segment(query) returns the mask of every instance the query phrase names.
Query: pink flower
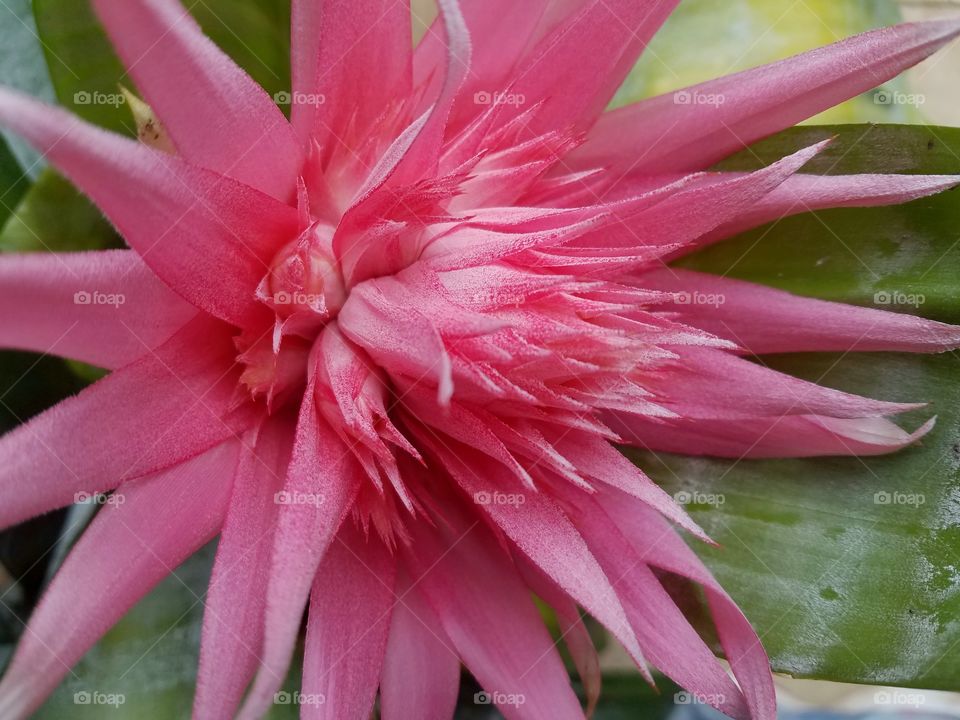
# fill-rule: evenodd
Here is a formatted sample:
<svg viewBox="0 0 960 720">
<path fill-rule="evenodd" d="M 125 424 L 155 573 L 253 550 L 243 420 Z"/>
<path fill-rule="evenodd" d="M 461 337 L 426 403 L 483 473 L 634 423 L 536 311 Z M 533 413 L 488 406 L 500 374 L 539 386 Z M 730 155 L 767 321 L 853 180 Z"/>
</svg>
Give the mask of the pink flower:
<svg viewBox="0 0 960 720">
<path fill-rule="evenodd" d="M 452 715 L 462 662 L 510 718 L 578 718 L 584 714 L 530 593 L 553 606 L 593 706 L 600 690 L 597 658 L 578 608 L 602 621 L 649 678 L 648 663 L 734 717 L 772 718 L 776 704 L 766 656 L 746 619 L 672 527 L 706 538 L 679 506 L 611 445 L 622 441 L 657 450 L 739 457 L 877 454 L 909 446 L 933 426 L 907 433 L 887 418 L 915 406 L 859 398 L 782 375 L 743 358 L 751 353 L 845 350 L 939 351 L 960 345 L 959 329 L 918 318 L 802 298 L 746 283 L 667 268 L 664 261 L 772 219 L 808 209 L 897 203 L 953 187 L 957 177 L 799 175 L 820 144 L 751 174 L 701 172 L 738 149 L 889 79 L 960 34 L 958 23 L 904 25 L 863 35 L 796 58 L 691 88 L 683 98 L 713 97 L 708 104 L 664 96 L 604 114 L 603 109 L 677 0 L 441 0 L 442 17 L 413 51 L 408 4 L 391 0 L 294 0 L 291 122 L 265 93 L 209 41 L 175 0 L 93 0 L 137 87 L 162 123 L 166 153 L 98 129 L 25 97 L 0 90 L 0 122 L 29 140 L 98 204 L 132 249 L 92 253 L 1 257 L 2 346 L 62 355 L 109 368 L 113 374 L 0 439 L 0 526 L 73 503 L 78 493 L 116 492 L 73 550 L 33 616 L 0 687 L 0 716 L 25 718 L 108 628 L 172 569 L 218 533 L 220 541 L 206 605 L 195 717 L 259 717 L 269 707 L 287 670 L 306 608 L 303 717 L 366 718 L 378 693 L 385 720 Z M 676 607 L 656 574 L 665 571 L 702 585 L 736 684 Z"/>
</svg>

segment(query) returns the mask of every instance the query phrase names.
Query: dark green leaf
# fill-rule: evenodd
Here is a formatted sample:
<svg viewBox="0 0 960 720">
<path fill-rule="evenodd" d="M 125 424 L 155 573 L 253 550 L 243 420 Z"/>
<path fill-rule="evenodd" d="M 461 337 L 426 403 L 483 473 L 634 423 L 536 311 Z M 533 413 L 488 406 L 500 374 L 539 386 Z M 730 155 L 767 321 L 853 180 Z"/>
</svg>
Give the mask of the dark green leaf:
<svg viewBox="0 0 960 720">
<path fill-rule="evenodd" d="M 119 246 L 120 240 L 110 224 L 106 221 L 98 209 L 94 206 L 66 180 L 52 170 L 45 170 L 36 183 L 25 196 L 0 233 L 0 252 L 61 251 L 96 249 Z"/>
<path fill-rule="evenodd" d="M 29 187 L 29 181 L 4 139 L 0 136 L 0 228 L 2 228 Z"/>
</svg>

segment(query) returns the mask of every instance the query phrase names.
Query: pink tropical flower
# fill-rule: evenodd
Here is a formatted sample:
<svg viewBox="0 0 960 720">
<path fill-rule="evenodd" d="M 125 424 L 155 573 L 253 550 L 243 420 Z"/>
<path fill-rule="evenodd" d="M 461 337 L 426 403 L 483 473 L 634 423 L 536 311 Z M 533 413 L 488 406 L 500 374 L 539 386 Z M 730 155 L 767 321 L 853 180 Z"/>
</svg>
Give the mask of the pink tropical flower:
<svg viewBox="0 0 960 720">
<path fill-rule="evenodd" d="M 156 148 L 117 136 L 8 90 L 0 90 L 0 122 L 29 140 L 96 202 L 128 242 L 130 250 L 0 257 L 0 344 L 77 359 L 113 370 L 108 377 L 0 439 L 0 527 L 70 504 L 77 494 L 112 491 L 124 499 L 101 510 L 45 593 L 0 686 L 0 717 L 26 718 L 105 631 L 172 569 L 219 533 L 220 540 L 206 604 L 195 711 L 196 718 L 260 717 L 269 707 L 289 665 L 307 611 L 303 686 L 305 718 L 366 718 L 378 697 L 385 720 L 451 716 L 463 663 L 510 718 L 577 718 L 585 715 L 531 593 L 553 607 L 593 708 L 601 688 L 597 657 L 579 609 L 606 625 L 649 679 L 649 664 L 735 718 L 772 718 L 776 704 L 767 658 L 747 619 L 687 546 L 675 526 L 707 539 L 684 511 L 613 447 L 615 442 L 680 453 L 746 457 L 878 454 L 909 446 L 933 426 L 907 432 L 887 418 L 917 406 L 875 401 L 806 383 L 748 361 L 747 353 L 852 350 L 940 351 L 960 345 L 960 329 L 914 317 L 797 297 L 777 290 L 667 267 L 665 261 L 775 218 L 810 209 L 898 203 L 952 187 L 956 176 L 800 175 L 822 143 L 748 175 L 704 171 L 734 151 L 886 81 L 960 34 L 957 22 L 902 25 L 689 89 L 690 96 L 723 97 L 723 103 L 681 103 L 671 94 L 605 113 L 603 109 L 678 0 L 441 0 L 441 17 L 414 50 L 408 4 L 391 0 L 294 0 L 292 119 L 201 33 L 176 0 L 94 0 L 94 6 L 141 93 L 163 125 Z M 732 679 L 663 588 L 663 572 L 703 586 Z M 724 304 L 683 302 L 696 293 L 724 297 Z"/>
</svg>

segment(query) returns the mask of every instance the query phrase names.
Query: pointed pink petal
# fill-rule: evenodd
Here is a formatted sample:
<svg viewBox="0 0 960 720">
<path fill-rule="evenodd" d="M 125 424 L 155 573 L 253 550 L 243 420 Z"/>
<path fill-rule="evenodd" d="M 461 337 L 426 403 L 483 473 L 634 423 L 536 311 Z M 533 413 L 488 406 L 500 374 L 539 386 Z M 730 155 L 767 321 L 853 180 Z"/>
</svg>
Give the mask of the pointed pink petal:
<svg viewBox="0 0 960 720">
<path fill-rule="evenodd" d="M 125 481 L 183 462 L 249 427 L 254 421 L 251 407 L 232 409 L 237 376 L 231 368 L 234 354 L 230 333 L 221 325 L 205 320 L 194 321 L 157 351 L 107 377 L 0 438 L 0 527 L 6 527 L 47 511 L 73 503 L 77 494 L 106 491 Z"/>
<path fill-rule="evenodd" d="M 662 517 L 619 494 L 605 493 L 596 497 L 599 503 L 623 534 L 642 561 L 652 566 L 675 574 L 700 584 L 705 590 L 722 647 L 749 705 L 753 720 L 768 720 L 776 717 L 776 697 L 768 659 L 758 636 L 744 615 L 682 538 L 672 531 Z"/>
<path fill-rule="evenodd" d="M 305 648 L 303 675 L 303 691 L 308 701 L 301 709 L 301 717 L 310 720 L 352 718 L 364 720 L 370 716 L 374 703 L 386 646 L 394 598 L 396 563 L 392 554 L 378 537 L 364 537 L 352 522 L 347 522 L 331 545 L 318 570 L 311 594 Z M 322 698 L 323 702 L 308 702 Z"/>
<path fill-rule="evenodd" d="M 753 69 L 622 108 L 602 116 L 584 146 L 570 156 L 568 170 L 608 165 L 618 170 L 659 173 L 703 169 L 760 139 L 795 124 L 885 82 L 933 53 L 960 33 L 960 22 L 947 21 L 900 25 L 870 32 L 772 64 Z"/>
<path fill-rule="evenodd" d="M 459 659 L 436 614 L 417 589 L 413 588 L 407 573 L 402 571 L 398 574 L 397 587 L 398 601 L 393 610 L 380 684 L 381 700 L 381 712 L 383 720 L 404 720 L 420 716 L 426 720 L 446 720 L 453 716 L 457 700 L 461 668 Z"/>
<path fill-rule="evenodd" d="M 571 488 L 564 488 L 566 499 L 577 511 L 575 522 L 608 575 L 618 579 L 616 587 L 645 654 L 659 670 L 687 690 L 709 700 L 711 705 L 733 717 L 747 717 L 742 693 L 730 679 L 703 640 L 691 626 L 646 563 L 640 560 L 595 500 Z M 674 530 L 667 525 L 662 532 L 674 535 Z"/>
<path fill-rule="evenodd" d="M 454 519 L 448 515 L 443 521 L 451 526 L 443 535 L 419 522 L 412 530 L 416 542 L 404 556 L 416 579 L 415 587 L 422 590 L 440 618 L 447 635 L 464 662 L 508 720 L 582 720 L 583 715 L 565 669 L 539 614 L 530 599 L 528 591 L 511 566 L 511 559 L 501 551 L 495 538 L 476 520 Z"/>
<path fill-rule="evenodd" d="M 760 364 L 714 348 L 685 348 L 679 351 L 681 358 L 668 369 L 652 371 L 644 379 L 645 387 L 654 393 L 658 403 L 684 418 L 725 419 L 731 422 L 765 416 L 814 415 L 852 419 L 893 415 L 922 407 L 922 405 L 884 402 L 842 392 L 775 371 Z"/>
<path fill-rule="evenodd" d="M 276 416 L 245 436 L 229 506 L 219 544 L 205 604 L 197 687 L 192 716 L 198 720 L 232 719 L 243 698 L 244 691 L 258 668 L 263 638 L 264 611 L 273 545 L 273 531 L 279 506 L 275 501 L 288 464 L 294 428 L 292 417 Z"/>
<path fill-rule="evenodd" d="M 196 315 L 197 310 L 163 285 L 132 251 L 113 251 L 61 254 L 45 253 L 0 255 L 0 346 L 56 355 L 111 369 L 130 363 L 164 342 Z"/>
<path fill-rule="evenodd" d="M 93 0 L 93 5 L 129 73 L 157 115 L 179 152 L 190 162 L 236 179 L 284 202 L 291 200 L 299 168 L 299 151 L 292 129 L 277 106 L 261 87 L 205 36 L 185 8 L 176 0 Z"/>
<path fill-rule="evenodd" d="M 589 128 L 614 96 L 650 40 L 678 4 L 680 0 L 605 0 L 584 3 L 549 34 L 518 68 L 518 78 L 507 88 L 492 87 L 488 91 L 506 90 L 530 103 L 544 102 L 527 127 L 531 135 L 568 127 L 583 130 Z M 510 106 L 514 115 L 524 111 L 521 105 Z"/>
<path fill-rule="evenodd" d="M 291 109 L 292 122 L 302 142 L 312 137 L 323 145 L 340 141 L 351 124 L 351 130 L 361 135 L 374 131 L 378 117 L 410 92 L 411 81 L 412 43 L 410 4 L 393 0 L 296 0 L 293 4 L 292 40 L 294 102 Z"/>
<path fill-rule="evenodd" d="M 656 510 L 668 519 L 702 540 L 711 542 L 705 533 L 668 493 L 661 488 L 604 438 L 597 435 L 575 430 L 563 430 L 556 431 L 554 447 L 586 477 L 624 492 Z"/>
<path fill-rule="evenodd" d="M 507 87 L 509 74 L 516 66 L 529 46 L 549 4 L 549 0 L 527 0 L 523 2 L 512 0 L 460 0 L 464 21 L 473 45 L 470 73 L 462 89 L 452 122 L 455 129 L 488 108 L 476 101 L 477 93 L 491 94 Z M 447 54 L 440 19 L 428 31 L 418 46 L 414 58 L 417 84 L 424 83 L 442 73 Z"/>
<path fill-rule="evenodd" d="M 350 215 L 364 217 L 377 207 L 377 201 L 395 202 L 395 195 L 390 189 L 399 185 L 410 185 L 435 174 L 447 123 L 454 102 L 471 68 L 472 46 L 471 39 L 459 6 L 459 0 L 438 0 L 443 32 L 443 41 L 446 48 L 446 60 L 438 95 L 429 108 L 414 122 L 380 162 Z M 374 192 L 382 188 L 383 192 Z"/>
<path fill-rule="evenodd" d="M 487 503 L 480 506 L 525 555 L 572 598 L 609 629 L 642 668 L 644 662 L 642 653 L 611 583 L 569 519 L 545 494 L 532 491 L 522 486 L 509 469 L 492 465 L 470 448 L 458 445 L 455 450 L 446 450 L 446 444 L 435 443 L 434 448 L 447 470 L 472 499 L 493 491 L 514 492 L 523 498 L 522 505 Z"/>
<path fill-rule="evenodd" d="M 594 233 L 589 233 L 573 243 L 573 248 L 596 246 L 621 246 L 628 251 L 654 246 L 664 246 L 666 254 L 673 253 L 677 245 L 689 244 L 723 224 L 734 220 L 783 183 L 826 147 L 828 140 L 801 150 L 763 169 L 747 175 L 735 176 L 715 174 L 685 179 L 677 183 L 678 191 L 672 194 L 667 189 L 650 194 L 655 197 L 664 196 L 662 200 L 626 218 L 620 223 Z"/>
<path fill-rule="evenodd" d="M 699 240 L 697 247 L 730 237 L 749 229 L 797 214 L 838 207 L 873 207 L 900 204 L 941 192 L 960 184 L 960 177 L 948 175 L 858 175 L 840 176 L 796 174 L 755 204 L 751 210 Z"/>
<path fill-rule="evenodd" d="M 640 287 L 679 293 L 697 292 L 723 298 L 723 302 L 715 305 L 689 304 L 670 304 L 669 309 L 680 321 L 729 340 L 753 354 L 815 351 L 820 352 L 876 351 L 939 352 L 960 346 L 960 328 L 911 315 L 824 301 L 795 295 L 761 285 L 677 268 L 656 270 L 639 276 L 635 283 Z"/>
<path fill-rule="evenodd" d="M 28 718 L 86 651 L 145 594 L 220 530 L 229 498 L 237 452 L 237 442 L 230 442 L 162 473 L 121 486 L 78 541 L 33 614 L 12 661 L 0 684 L 0 716 L 7 718 Z"/>
<path fill-rule="evenodd" d="M 356 467 L 349 450 L 324 421 L 319 419 L 314 399 L 315 387 L 313 381 L 308 386 L 300 412 L 292 457 L 285 481 L 274 541 L 271 574 L 267 590 L 263 652 L 260 667 L 238 717 L 244 720 L 259 718 L 273 702 L 273 698 L 286 676 L 300 625 L 317 569 L 354 501 L 360 483 L 361 471 Z"/>
<path fill-rule="evenodd" d="M 620 434 L 625 443 L 650 450 L 692 455 L 737 458 L 756 458 L 842 456 L 870 456 L 888 454 L 914 444 L 934 428 L 933 418 L 911 434 L 884 418 L 841 419 L 810 415 L 761 417 L 752 419 L 731 420 L 652 420 L 644 417 L 618 414 L 606 418 L 612 428 Z"/>
<path fill-rule="evenodd" d="M 255 288 L 266 273 L 274 251 L 297 234 L 297 210 L 235 181 L 199 168 L 78 120 L 64 111 L 0 88 L 0 122 L 29 141 L 97 203 L 133 248 L 163 281 L 195 306 L 240 326 L 264 309 L 255 300 Z"/>
<path fill-rule="evenodd" d="M 520 555 L 518 562 L 524 581 L 539 598 L 553 608 L 557 621 L 561 636 L 570 654 L 583 685 L 587 701 L 586 714 L 588 718 L 592 717 L 602 691 L 602 675 L 599 656 L 588 629 L 582 619 L 580 610 L 567 594 L 528 559 Z"/>
</svg>

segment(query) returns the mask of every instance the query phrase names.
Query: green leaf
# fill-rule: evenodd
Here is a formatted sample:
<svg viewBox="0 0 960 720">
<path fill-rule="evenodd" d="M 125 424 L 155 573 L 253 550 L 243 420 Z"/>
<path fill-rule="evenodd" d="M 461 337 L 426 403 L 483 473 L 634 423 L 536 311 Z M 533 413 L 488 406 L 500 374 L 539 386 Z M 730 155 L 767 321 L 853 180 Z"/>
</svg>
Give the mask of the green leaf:
<svg viewBox="0 0 960 720">
<path fill-rule="evenodd" d="M 29 181 L 4 139 L 0 136 L 0 227 L 1 229 L 29 187 Z"/>
<path fill-rule="evenodd" d="M 762 358 L 769 366 L 830 386 L 888 400 L 932 402 L 930 408 L 902 417 L 903 425 L 914 428 L 933 413 L 939 416 L 938 426 L 920 445 L 888 457 L 727 461 L 636 453 L 637 461 L 670 492 L 713 494 L 718 503 L 691 506 L 691 513 L 722 548 L 696 547 L 757 628 L 776 671 L 813 679 L 960 690 L 960 418 L 960 355 L 949 353 L 937 356 L 879 354 L 778 356 Z M 945 319 L 960 319 L 956 269 L 960 266 L 960 195 L 955 191 L 895 208 L 830 210 L 786 220 L 713 247 L 682 263 L 687 266 L 760 282 L 813 296 L 869 305 L 881 290 L 925 293 L 927 302 L 916 308 L 895 308 Z M 960 173 L 960 129 L 861 126 L 795 129 L 782 134 L 723 164 L 726 169 L 755 168 L 816 139 L 837 134 L 835 145 L 809 168 L 817 172 L 899 172 Z"/>
<path fill-rule="evenodd" d="M 136 129 L 119 87 L 133 84 L 111 46 L 103 28 L 88 3 L 74 0 L 33 0 L 36 22 L 57 97 L 60 103 L 90 122 L 133 136 Z M 289 36 L 290 0 L 206 0 L 188 5 L 203 29 L 214 41 L 271 94 L 288 89 L 290 85 Z"/>
<path fill-rule="evenodd" d="M 119 86 L 125 77 L 124 69 L 109 43 L 102 27 L 93 12 L 90 3 L 73 0 L 33 0 L 34 13 L 38 31 L 57 98 L 61 104 L 85 120 L 130 135 L 135 134 L 135 127 L 128 111 L 125 107 Z"/>
<path fill-rule="evenodd" d="M 0 233 L 0 252 L 72 251 L 118 247 L 122 244 L 116 233 L 97 208 L 70 183 L 54 171 L 48 169 L 43 172 L 34 185 L 27 193 Z"/>
</svg>

